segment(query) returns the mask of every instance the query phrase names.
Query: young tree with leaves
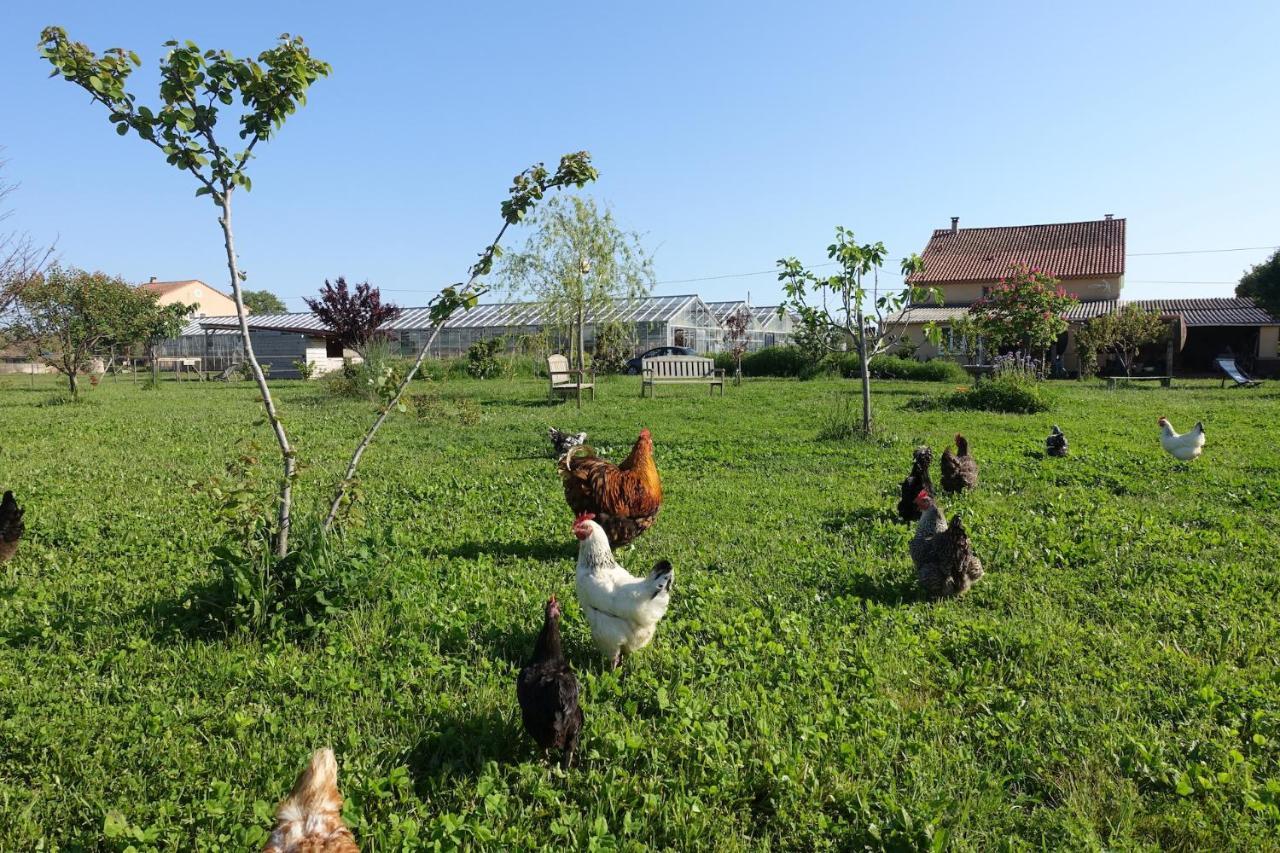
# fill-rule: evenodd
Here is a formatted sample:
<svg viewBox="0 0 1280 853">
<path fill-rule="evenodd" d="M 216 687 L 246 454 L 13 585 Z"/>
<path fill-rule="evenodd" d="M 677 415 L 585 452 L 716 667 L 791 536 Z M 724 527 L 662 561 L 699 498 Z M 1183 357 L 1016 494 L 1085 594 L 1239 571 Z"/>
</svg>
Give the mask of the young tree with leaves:
<svg viewBox="0 0 1280 853">
<path fill-rule="evenodd" d="M 354 292 L 350 291 L 344 276 L 339 276 L 333 285 L 326 279 L 318 298 L 304 297 L 305 303 L 327 329 L 331 331 L 344 347 L 352 349 L 365 358 L 368 345 L 379 338 L 379 331 L 383 325 L 397 318 L 401 313 L 401 309 L 393 304 L 383 304 L 379 289 L 370 285 L 367 281 L 356 285 Z"/>
<path fill-rule="evenodd" d="M 548 191 L 574 186 L 580 188 L 599 177 L 587 151 L 580 151 L 562 156 L 557 170 L 551 174 L 541 162 L 515 176 L 507 199 L 501 203 L 502 224 L 493 240 L 480 254 L 479 258 L 468 271 L 469 276 L 464 285 L 446 287 L 430 303 L 428 314 L 432 325 L 412 365 L 380 411 L 371 426 L 357 446 L 337 487 L 322 526 L 323 531 L 329 531 L 337 519 L 350 488 L 354 482 L 360 461 L 379 430 L 392 411 L 403 411 L 402 396 L 416 374 L 444 325 L 458 310 L 471 310 L 488 288 L 479 280 L 492 272 L 496 260 L 501 254 L 500 244 L 508 228 L 524 220 Z"/>
<path fill-rule="evenodd" d="M 747 306 L 740 306 L 725 319 L 723 340 L 734 363 L 734 386 L 740 385 L 742 378 L 741 366 L 743 357 L 748 347 L 748 331 L 751 323 L 752 315 Z"/>
<path fill-rule="evenodd" d="M 507 255 L 498 271 L 498 278 L 508 290 L 530 294 L 543 305 L 551 326 L 568 331 L 577 351 L 577 368 L 585 370 L 584 327 L 588 320 L 599 324 L 609 309 L 619 303 L 648 295 L 654 280 L 651 256 L 644 250 L 638 233 L 622 231 L 607 208 L 602 210 L 593 199 L 570 196 L 553 200 L 528 221 L 533 231 L 521 250 Z"/>
<path fill-rule="evenodd" d="M 252 189 L 246 167 L 257 145 L 267 140 L 304 101 L 310 85 L 330 73 L 330 65 L 313 58 L 301 38 L 283 34 L 276 46 L 260 53 L 256 59 L 235 57 L 228 51 L 202 51 L 193 41 L 165 43 L 170 50 L 160 63 L 159 106 L 154 108 L 138 104 L 136 96 L 125 89 L 128 78 L 140 61 L 136 53 L 115 47 L 99 55 L 82 43 L 72 42 L 61 27 L 48 27 L 42 32 L 40 50 L 57 74 L 81 87 L 106 108 L 119 136 L 132 132 L 161 151 L 169 164 L 192 175 L 199 185 L 195 195 L 210 197 L 217 208 L 246 361 L 250 367 L 281 454 L 282 466 L 275 551 L 278 558 L 287 555 L 296 457 L 278 413 L 264 374 L 253 349 L 241 284 L 247 276 L 239 267 L 232 224 L 232 198 L 236 188 Z M 231 122 L 244 147 L 234 151 L 218 135 Z"/>
<path fill-rule="evenodd" d="M 1081 377 L 1091 376 L 1096 372 L 1098 355 L 1109 354 L 1116 356 L 1126 376 L 1130 375 L 1135 361 L 1142 347 L 1163 340 L 1169 332 L 1168 325 L 1157 312 L 1146 311 L 1133 304 L 1129 304 L 1112 313 L 1100 315 L 1091 319 L 1077 330 L 1075 337 Z"/>
<path fill-rule="evenodd" d="M 1039 351 L 1043 367 L 1045 353 L 1069 327 L 1064 314 L 1079 301 L 1076 296 L 1067 292 L 1055 277 L 1039 269 L 1016 263 L 983 298 L 971 306 L 970 311 L 984 339 L 997 346 L 1013 346 L 1028 354 Z"/>
<path fill-rule="evenodd" d="M 247 310 L 253 314 L 279 314 L 286 313 L 287 309 L 283 301 L 271 291 L 263 290 L 245 290 L 242 294 L 243 301 Z"/>
<path fill-rule="evenodd" d="M 111 342 L 132 334 L 131 325 L 135 319 L 138 297 L 135 290 L 121 278 L 54 264 L 42 273 L 34 276 L 16 293 L 7 315 L 6 336 L 34 359 L 41 361 L 66 377 L 71 396 L 78 397 L 78 376 L 89 371 L 94 358 L 108 351 Z"/>
<path fill-rule="evenodd" d="M 837 339 L 852 341 L 859 355 L 862 392 L 862 434 L 870 435 L 872 427 L 872 410 L 870 388 L 870 359 L 884 352 L 895 343 L 908 322 L 913 306 L 931 296 L 941 302 L 940 294 L 911 285 L 909 276 L 923 270 L 923 261 L 915 254 L 901 260 L 900 270 L 906 283 L 902 290 L 879 293 L 878 274 L 886 259 L 886 250 L 882 242 L 859 244 L 850 230 L 837 225 L 836 241 L 828 246 L 827 257 L 841 269 L 833 275 L 820 278 L 807 269 L 794 257 L 778 260 L 778 278 L 783 284 L 786 300 L 780 310 L 792 309 L 799 315 L 801 324 L 815 341 L 824 341 L 828 351 L 835 351 Z M 935 342 L 939 333 L 931 322 L 925 326 L 926 334 Z"/>
</svg>

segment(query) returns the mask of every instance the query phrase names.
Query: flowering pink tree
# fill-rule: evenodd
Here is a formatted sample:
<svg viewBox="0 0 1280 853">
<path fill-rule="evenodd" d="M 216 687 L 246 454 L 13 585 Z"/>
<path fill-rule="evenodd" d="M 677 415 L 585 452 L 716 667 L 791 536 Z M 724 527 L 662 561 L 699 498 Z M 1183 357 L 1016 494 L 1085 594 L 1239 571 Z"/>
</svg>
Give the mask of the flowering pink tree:
<svg viewBox="0 0 1280 853">
<path fill-rule="evenodd" d="M 1075 295 L 1067 292 L 1053 276 L 1039 269 L 1016 263 L 985 297 L 971 306 L 971 313 L 985 339 L 996 345 L 1015 346 L 1026 352 L 1043 352 L 1053 345 L 1068 326 L 1064 314 L 1079 301 Z"/>
</svg>

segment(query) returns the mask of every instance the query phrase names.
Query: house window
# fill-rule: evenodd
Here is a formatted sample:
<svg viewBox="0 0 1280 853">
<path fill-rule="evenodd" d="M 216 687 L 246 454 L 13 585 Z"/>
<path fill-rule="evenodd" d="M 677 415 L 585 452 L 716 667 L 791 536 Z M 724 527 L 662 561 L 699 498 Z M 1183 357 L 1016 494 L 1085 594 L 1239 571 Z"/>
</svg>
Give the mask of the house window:
<svg viewBox="0 0 1280 853">
<path fill-rule="evenodd" d="M 331 358 L 341 358 L 345 355 L 341 341 L 334 338 L 326 338 L 326 357 Z"/>
</svg>

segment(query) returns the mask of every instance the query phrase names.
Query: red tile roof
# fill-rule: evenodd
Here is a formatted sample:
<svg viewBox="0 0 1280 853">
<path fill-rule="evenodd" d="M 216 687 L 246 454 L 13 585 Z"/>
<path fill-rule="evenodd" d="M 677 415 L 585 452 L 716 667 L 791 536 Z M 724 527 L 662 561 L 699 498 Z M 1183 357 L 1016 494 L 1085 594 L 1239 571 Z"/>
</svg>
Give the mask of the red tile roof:
<svg viewBox="0 0 1280 853">
<path fill-rule="evenodd" d="M 1020 263 L 1039 268 L 1061 279 L 1123 275 L 1125 268 L 1125 219 L 1104 219 L 1083 222 L 1003 227 L 947 229 L 936 229 L 922 255 L 924 271 L 909 277 L 913 284 L 930 285 L 954 282 L 995 281 L 1007 273 L 1011 265 Z"/>
</svg>

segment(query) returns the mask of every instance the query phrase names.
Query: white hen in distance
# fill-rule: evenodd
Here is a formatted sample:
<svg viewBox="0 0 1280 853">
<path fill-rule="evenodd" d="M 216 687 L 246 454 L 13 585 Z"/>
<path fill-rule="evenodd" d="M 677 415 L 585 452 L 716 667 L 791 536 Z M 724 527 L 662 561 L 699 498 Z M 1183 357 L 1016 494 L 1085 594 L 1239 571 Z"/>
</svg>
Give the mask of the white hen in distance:
<svg viewBox="0 0 1280 853">
<path fill-rule="evenodd" d="M 1158 421 L 1162 431 L 1161 444 L 1164 450 L 1181 461 L 1192 461 L 1201 455 L 1205 442 L 1205 436 L 1202 422 L 1197 422 L 1189 432 L 1182 434 L 1176 432 L 1166 417 L 1161 416 Z"/>
<path fill-rule="evenodd" d="M 658 623 L 667 613 L 674 576 L 672 565 L 666 560 L 659 561 L 647 577 L 637 579 L 616 562 L 606 534 L 590 513 L 583 513 L 576 518 L 573 530 L 580 543 L 576 574 L 577 597 L 590 626 L 593 640 L 615 669 L 622 664 L 623 656 L 639 650 L 652 640 Z"/>
</svg>

